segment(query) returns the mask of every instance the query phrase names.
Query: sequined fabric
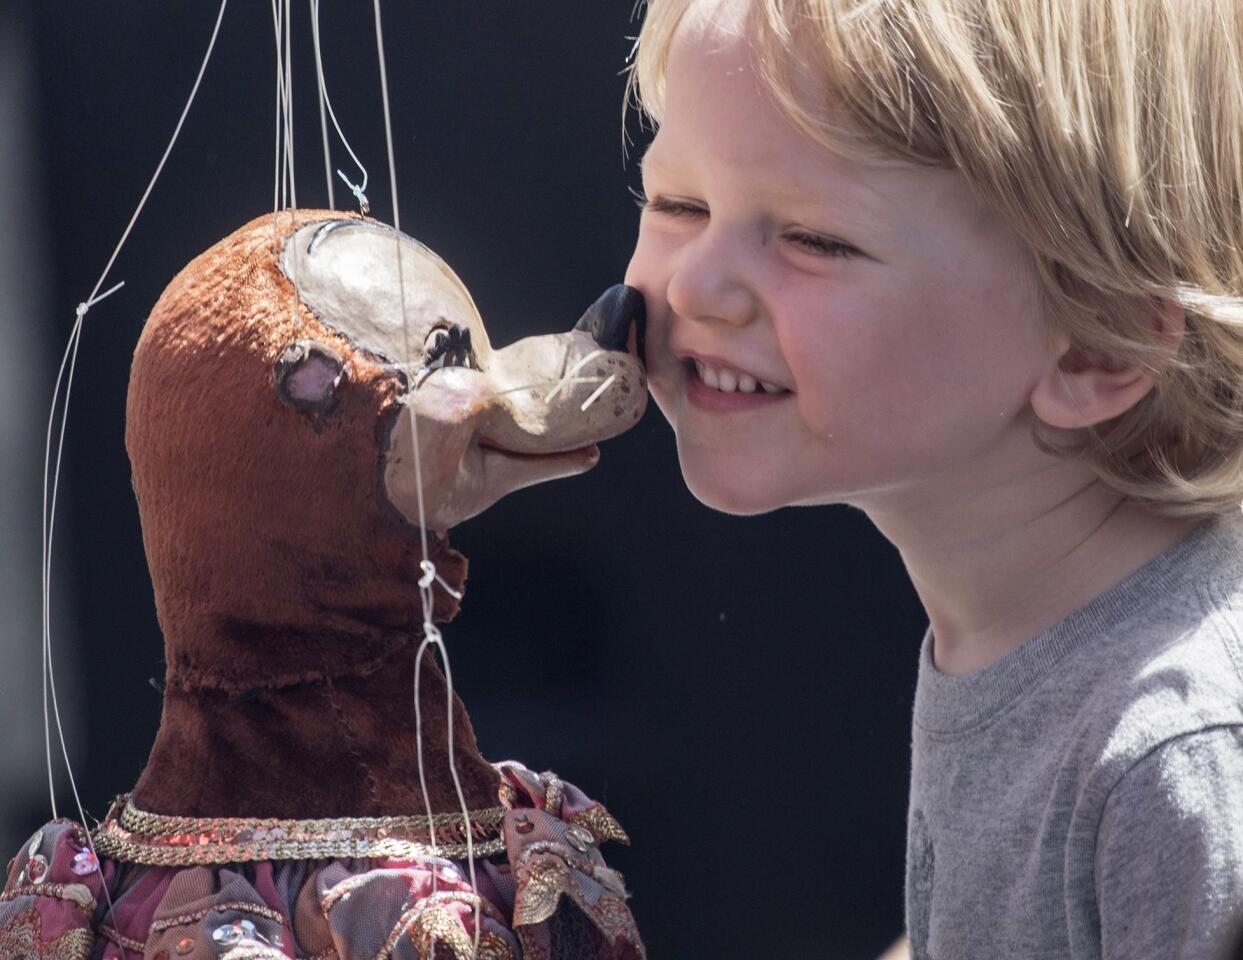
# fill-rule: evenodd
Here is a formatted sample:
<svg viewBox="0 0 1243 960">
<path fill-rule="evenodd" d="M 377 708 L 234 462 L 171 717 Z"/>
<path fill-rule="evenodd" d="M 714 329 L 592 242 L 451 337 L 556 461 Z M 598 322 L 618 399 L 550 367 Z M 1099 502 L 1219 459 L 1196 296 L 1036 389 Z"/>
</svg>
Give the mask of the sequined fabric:
<svg viewBox="0 0 1243 960">
<path fill-rule="evenodd" d="M 204 843 L 202 864 L 184 850 L 177 865 L 138 863 L 107 856 L 98 865 L 92 858 L 81 827 L 61 820 L 42 828 L 13 861 L 0 903 L 0 960 L 275 960 L 292 957 L 316 960 L 561 960 L 642 960 L 644 951 L 628 907 L 621 875 L 606 866 L 598 845 L 608 839 L 626 841 L 625 834 L 603 807 L 552 774 L 536 774 L 515 762 L 497 765 L 505 781 L 500 795 L 505 806 L 496 855 L 475 860 L 475 883 L 472 887 L 468 862 L 419 851 L 413 855 L 298 859 L 278 855 L 286 846 L 252 849 L 246 862 L 219 863 L 219 851 Z M 192 825 L 211 837 L 216 826 Z"/>
<path fill-rule="evenodd" d="M 92 920 L 103 890 L 103 882 L 92 859 L 89 873 L 82 870 L 88 856 L 86 834 L 80 826 L 68 820 L 58 820 L 44 826 L 27 842 L 10 863 L 7 883 L 0 897 L 0 958 L 6 960 L 87 960 L 96 941 Z"/>
</svg>

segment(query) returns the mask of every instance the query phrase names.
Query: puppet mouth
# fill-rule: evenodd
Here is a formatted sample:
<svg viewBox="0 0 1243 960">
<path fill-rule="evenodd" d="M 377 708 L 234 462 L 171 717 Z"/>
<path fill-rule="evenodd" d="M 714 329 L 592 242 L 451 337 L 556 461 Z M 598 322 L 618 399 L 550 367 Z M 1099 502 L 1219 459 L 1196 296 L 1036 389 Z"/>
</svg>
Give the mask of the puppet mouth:
<svg viewBox="0 0 1243 960">
<path fill-rule="evenodd" d="M 593 463 L 598 460 L 600 454 L 598 446 L 594 444 L 568 450 L 543 453 L 522 452 L 508 449 L 487 438 L 479 438 L 478 445 L 485 453 L 498 454 L 508 459 L 523 462 L 540 462 Z"/>
</svg>

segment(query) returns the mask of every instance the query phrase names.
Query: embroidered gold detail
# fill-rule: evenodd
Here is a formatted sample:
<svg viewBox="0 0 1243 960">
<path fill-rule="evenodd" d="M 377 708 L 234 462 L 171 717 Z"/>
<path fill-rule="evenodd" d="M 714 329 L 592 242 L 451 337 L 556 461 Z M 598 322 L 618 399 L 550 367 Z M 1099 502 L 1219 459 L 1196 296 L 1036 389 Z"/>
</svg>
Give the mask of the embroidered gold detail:
<svg viewBox="0 0 1243 960">
<path fill-rule="evenodd" d="M 415 859 L 435 854 L 454 861 L 468 858 L 465 821 L 460 813 L 435 814 L 430 821 L 437 843 L 435 849 L 428 843 L 429 823 L 427 816 L 290 820 L 249 818 L 194 818 L 165 816 L 146 812 L 135 807 L 128 796 L 120 796 L 93 836 L 98 855 L 128 862 L 162 866 L 206 865 L 253 861 L 346 858 L 384 858 Z M 497 807 L 469 813 L 474 858 L 490 857 L 505 850 L 501 829 L 505 809 Z"/>
<path fill-rule="evenodd" d="M 513 914 L 513 925 L 528 960 L 543 960 L 547 955 L 529 933 L 529 928 L 545 922 L 555 925 L 562 895 L 574 903 L 613 945 L 621 939 L 634 946 L 639 956 L 645 955 L 633 917 L 625 903 L 626 894 L 620 874 L 604 865 L 594 850 L 592 858 L 576 856 L 563 846 L 552 842 L 537 842 L 527 846 L 514 868 L 517 890 Z M 594 879 L 604 890 L 598 893 L 588 893 L 581 881 L 587 877 Z"/>
<path fill-rule="evenodd" d="M 514 951 L 508 942 L 501 936 L 493 932 L 484 932 L 481 936 L 476 960 L 517 960 Z"/>
<path fill-rule="evenodd" d="M 555 856 L 544 856 L 530 862 L 526 884 L 520 888 L 513 915 L 514 926 L 536 925 L 550 918 L 556 913 L 561 894 L 570 894 L 574 884 L 571 868 L 563 859 Z"/>
<path fill-rule="evenodd" d="M 472 960 L 473 942 L 457 917 L 444 910 L 431 908 L 422 910 L 404 932 L 414 944 L 420 957 L 429 957 L 442 952 L 440 948 L 447 947 L 451 960 Z M 391 956 L 391 949 L 382 950 L 378 957 L 385 958 Z"/>
<path fill-rule="evenodd" d="M 615 818 L 600 804 L 596 804 L 572 818 L 571 823 L 585 828 L 593 834 L 597 841 L 602 842 L 608 840 L 614 841 L 630 846 L 630 838 Z"/>
<path fill-rule="evenodd" d="M 492 904 L 472 894 L 459 891 L 445 891 L 424 898 L 403 914 L 376 956 L 374 960 L 386 960 L 391 957 L 399 941 L 406 936 L 415 946 L 420 957 L 440 956 L 442 947 L 448 949 L 450 956 L 445 960 L 517 960 L 506 941 L 494 933 L 482 932 L 479 953 L 475 954 L 473 938 L 455 913 L 444 908 L 445 904 L 456 902 L 464 904 L 472 910 L 478 909 L 500 923 L 504 919 Z"/>
<path fill-rule="evenodd" d="M 101 936 L 115 944 L 120 946 L 129 951 L 143 953 L 147 943 L 124 936 L 112 927 L 105 925 L 100 925 L 98 931 Z"/>
<path fill-rule="evenodd" d="M 43 942 L 41 936 L 42 924 L 40 914 L 34 908 L 16 917 L 6 926 L 0 929 L 0 957 L 22 958 L 22 960 L 86 960 L 94 944 L 94 938 L 90 930 L 83 928 L 73 928 L 52 942 Z"/>
<path fill-rule="evenodd" d="M 10 901 L 24 896 L 46 896 L 71 902 L 89 915 L 94 910 L 96 903 L 88 887 L 83 884 L 39 883 L 35 884 L 24 884 L 6 892 L 0 894 L 0 902 Z"/>
<path fill-rule="evenodd" d="M 511 784 L 504 780 L 499 782 L 498 791 L 498 798 L 504 808 L 509 809 L 517 805 L 519 801 L 519 795 L 517 790 Z"/>
<path fill-rule="evenodd" d="M 564 783 L 552 773 L 544 773 L 539 776 L 545 787 L 545 798 L 544 807 L 546 812 L 559 817 L 564 796 Z"/>
<path fill-rule="evenodd" d="M 157 933 L 174 927 L 197 923 L 212 913 L 234 911 L 255 915 L 283 925 L 287 920 L 284 915 L 264 905 L 250 901 L 230 901 L 215 904 L 192 913 L 182 914 L 153 921 L 150 927 L 150 932 Z"/>
</svg>

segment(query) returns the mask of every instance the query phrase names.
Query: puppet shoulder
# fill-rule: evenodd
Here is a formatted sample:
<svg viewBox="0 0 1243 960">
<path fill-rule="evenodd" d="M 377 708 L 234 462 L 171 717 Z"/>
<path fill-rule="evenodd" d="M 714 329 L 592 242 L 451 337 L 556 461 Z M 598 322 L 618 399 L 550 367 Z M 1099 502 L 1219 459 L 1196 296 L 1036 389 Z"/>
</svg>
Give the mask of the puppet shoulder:
<svg viewBox="0 0 1243 960">
<path fill-rule="evenodd" d="M 0 960 L 27 958 L 34 960 L 86 960 L 94 944 L 92 920 L 98 903 L 103 895 L 103 881 L 98 864 L 89 846 L 87 833 L 79 823 L 59 818 L 43 826 L 28 839 L 9 863 L 6 883 L 0 899 Z"/>
</svg>

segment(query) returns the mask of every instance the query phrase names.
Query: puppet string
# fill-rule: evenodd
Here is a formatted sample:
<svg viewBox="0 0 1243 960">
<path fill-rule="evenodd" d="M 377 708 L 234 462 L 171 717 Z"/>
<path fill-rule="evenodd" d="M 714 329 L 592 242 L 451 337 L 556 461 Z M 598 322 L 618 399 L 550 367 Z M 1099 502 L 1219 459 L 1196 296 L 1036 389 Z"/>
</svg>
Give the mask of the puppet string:
<svg viewBox="0 0 1243 960">
<path fill-rule="evenodd" d="M 337 174 L 348 187 L 358 203 L 362 214 L 366 215 L 370 208 L 365 192 L 369 177 L 368 172 L 355 153 L 344 134 L 338 121 L 329 96 L 324 75 L 319 27 L 319 10 L 320 0 L 311 0 L 313 17 L 312 24 L 313 39 L 321 104 L 321 110 L 326 107 L 328 115 L 339 138 L 362 176 L 361 183 L 353 184 L 343 171 L 337 169 Z M 330 179 L 329 186 L 330 205 L 332 205 L 332 188 Z M 327 132 L 324 128 L 325 151 L 327 151 Z"/>
<path fill-rule="evenodd" d="M 55 686 L 50 619 L 51 605 L 51 576 L 57 496 L 74 374 L 84 320 L 91 307 L 120 288 L 119 284 L 100 294 L 101 290 L 161 174 L 182 129 L 200 86 L 217 40 L 228 0 L 221 1 L 209 42 L 187 100 L 168 143 L 133 213 L 90 294 L 78 307 L 56 382 L 48 423 L 43 470 L 43 480 L 42 635 L 44 675 L 45 679 L 44 703 L 45 744 L 49 773 L 49 796 L 54 820 L 58 818 L 52 769 L 48 706 L 49 693 L 59 741 L 76 807 L 82 826 L 87 827 L 86 818 L 74 777 L 59 712 Z M 113 912 L 113 903 L 105 884 L 102 890 L 108 906 L 107 916 Z M 98 865 L 99 860 L 88 828 L 87 844 Z M 52 433 L 58 433 L 54 466 L 51 459 Z M 60 409 L 59 427 L 56 426 L 58 405 Z M 62 381 L 65 395 L 61 398 Z M 49 472 L 51 477 L 49 498 Z"/>
<path fill-rule="evenodd" d="M 292 15 L 290 0 L 270 0 L 273 17 L 276 61 L 276 110 L 273 221 L 273 253 L 278 245 L 278 233 L 275 213 L 283 208 L 297 206 L 293 169 L 294 165 L 292 82 L 292 53 L 290 36 Z"/>
<path fill-rule="evenodd" d="M 53 819 L 57 818 L 50 732 L 49 701 L 49 688 L 51 695 L 51 711 L 55 714 L 58 737 L 63 752 L 67 755 L 54 680 L 54 666 L 51 659 L 50 594 L 51 551 L 54 531 L 55 511 L 59 487 L 59 465 L 61 461 L 65 431 L 63 422 L 58 440 L 57 455 L 57 468 L 52 482 L 50 504 L 48 486 L 51 436 L 62 385 L 68 367 L 70 383 L 75 369 L 83 319 L 91 307 L 121 289 L 125 284 L 121 281 L 108 290 L 78 305 L 75 311 L 75 323 L 57 375 L 45 449 L 43 503 L 44 521 L 41 581 L 42 592 L 41 611 L 44 627 L 41 640 L 42 688 L 45 746 L 50 797 Z M 67 421 L 69 396 L 67 390 L 61 417 Z"/>
<path fill-rule="evenodd" d="M 280 209 L 281 171 L 282 157 L 281 136 L 283 116 L 282 107 L 284 76 L 281 21 L 277 0 L 270 0 L 274 27 L 276 73 L 274 118 L 275 116 L 274 145 L 272 241 L 272 254 L 276 257 L 279 241 L 276 213 Z"/>
<path fill-rule="evenodd" d="M 443 664 L 446 683 L 446 739 L 448 764 L 464 820 L 470 883 L 476 896 L 473 953 L 478 954 L 482 922 L 482 907 L 479 899 L 473 847 L 473 831 L 469 812 L 455 763 L 454 748 L 452 675 L 447 650 L 433 621 L 433 593 L 430 581 L 427 587 L 420 587 L 423 613 L 423 639 L 416 660 L 413 696 L 416 709 L 416 739 L 421 788 L 429 819 L 429 830 L 434 846 L 434 831 L 431 827 L 432 811 L 424 773 L 418 679 L 422 653 L 429 644 L 437 647 Z M 384 115 L 389 176 L 406 362 L 411 360 L 409 321 L 406 304 L 400 221 L 390 103 L 385 59 L 380 0 L 373 0 L 376 38 Z M 409 419 L 416 477 L 416 491 L 422 559 L 430 564 L 416 411 L 412 407 Z M 432 881 L 433 896 L 437 889 L 437 877 L 433 870 Z"/>
<path fill-rule="evenodd" d="M 317 83 L 317 95 L 321 129 L 321 133 L 325 178 L 329 209 L 335 209 L 335 199 L 332 179 L 331 158 L 325 104 L 326 99 L 318 18 L 318 0 L 309 0 L 312 30 L 312 37 L 315 60 Z"/>
<path fill-rule="evenodd" d="M 283 0 L 284 52 L 284 95 L 282 101 L 284 112 L 284 193 L 290 208 L 297 209 L 296 189 L 294 179 L 293 97 L 292 76 L 291 22 L 292 18 L 291 0 Z"/>
</svg>

